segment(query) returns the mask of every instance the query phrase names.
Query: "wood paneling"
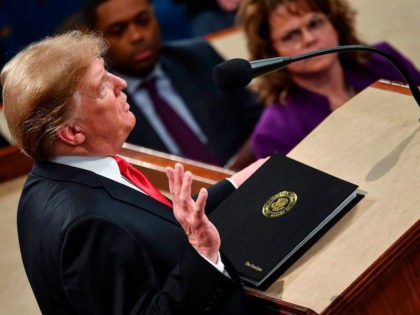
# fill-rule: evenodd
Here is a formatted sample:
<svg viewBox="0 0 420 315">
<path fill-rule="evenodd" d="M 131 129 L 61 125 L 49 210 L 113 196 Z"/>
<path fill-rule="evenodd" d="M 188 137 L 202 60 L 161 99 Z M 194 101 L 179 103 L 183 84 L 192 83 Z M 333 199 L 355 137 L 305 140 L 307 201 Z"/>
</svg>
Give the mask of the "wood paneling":
<svg viewBox="0 0 420 315">
<path fill-rule="evenodd" d="M 184 165 L 184 169 L 190 171 L 193 175 L 192 193 L 197 194 L 200 188 L 210 186 L 223 179 L 230 176 L 234 173 L 230 170 L 191 160 L 165 153 L 126 143 L 120 151 L 119 154 L 120 155 L 150 178 L 157 187 L 164 192 L 168 192 L 168 182 L 165 170 L 167 166 L 173 167 L 177 163 L 181 163 Z"/>
<path fill-rule="evenodd" d="M 410 229 L 372 265 L 341 295 L 335 300 L 325 312 L 325 314 L 368 315 L 394 315 L 398 314 L 411 315 L 415 315 L 420 314 L 420 221 L 416 221 L 418 222 Z"/>
<path fill-rule="evenodd" d="M 0 148 L 0 182 L 1 182 L 26 174 L 30 171 L 33 163 L 31 159 L 22 153 L 17 146 L 11 145 L 11 146 Z"/>
</svg>

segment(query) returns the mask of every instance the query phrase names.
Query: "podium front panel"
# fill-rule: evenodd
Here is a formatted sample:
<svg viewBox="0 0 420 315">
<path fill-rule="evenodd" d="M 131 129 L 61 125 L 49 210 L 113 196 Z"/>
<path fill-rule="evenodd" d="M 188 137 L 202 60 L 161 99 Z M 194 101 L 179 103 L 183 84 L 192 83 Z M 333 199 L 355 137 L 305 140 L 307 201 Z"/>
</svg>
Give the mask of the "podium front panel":
<svg viewBox="0 0 420 315">
<path fill-rule="evenodd" d="M 403 234 L 420 218 L 420 136 L 420 110 L 412 96 L 376 88 L 369 87 L 334 112 L 298 145 L 288 156 L 314 167 L 359 185 L 365 197 L 270 287 L 263 294 L 309 308 L 321 313 Z"/>
</svg>

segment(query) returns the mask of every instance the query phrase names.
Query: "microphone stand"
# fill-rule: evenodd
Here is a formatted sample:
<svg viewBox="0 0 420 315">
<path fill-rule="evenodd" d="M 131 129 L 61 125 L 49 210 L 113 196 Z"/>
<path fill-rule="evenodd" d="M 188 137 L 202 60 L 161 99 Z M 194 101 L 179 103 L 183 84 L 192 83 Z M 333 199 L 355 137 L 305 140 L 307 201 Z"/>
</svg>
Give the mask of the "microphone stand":
<svg viewBox="0 0 420 315">
<path fill-rule="evenodd" d="M 345 45 L 336 47 L 322 49 L 299 55 L 290 57 L 269 58 L 269 59 L 253 61 L 250 62 L 251 66 L 256 68 L 253 71 L 253 77 L 256 77 L 265 73 L 282 69 L 291 63 L 294 62 L 330 53 L 352 51 L 370 51 L 382 55 L 392 63 L 401 74 L 406 81 L 412 93 L 412 94 L 418 105 L 420 108 L 420 91 L 414 81 L 404 67 L 390 54 L 382 50 L 370 46 L 362 45 Z M 272 61 L 280 59 L 278 58 L 283 58 L 283 60 L 274 64 Z"/>
</svg>

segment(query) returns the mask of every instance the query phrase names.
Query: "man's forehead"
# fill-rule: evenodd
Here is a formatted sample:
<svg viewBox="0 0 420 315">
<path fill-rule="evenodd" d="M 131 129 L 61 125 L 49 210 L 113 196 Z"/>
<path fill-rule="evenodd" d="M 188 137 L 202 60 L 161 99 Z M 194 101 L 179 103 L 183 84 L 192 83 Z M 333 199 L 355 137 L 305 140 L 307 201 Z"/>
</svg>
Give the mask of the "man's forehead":
<svg viewBox="0 0 420 315">
<path fill-rule="evenodd" d="M 90 68 L 92 70 L 92 74 L 97 76 L 102 73 L 105 72 L 105 63 L 104 59 L 100 57 L 101 58 L 98 58 L 94 59 Z"/>
<path fill-rule="evenodd" d="M 153 9 L 151 3 L 147 0 L 109 0 L 104 2 L 103 2 L 98 6 L 96 10 L 97 20 L 97 27 L 100 29 L 117 23 L 121 23 L 126 22 L 130 20 L 139 14 L 144 13 L 150 13 Z"/>
<path fill-rule="evenodd" d="M 82 80 L 80 88 L 82 91 L 86 92 L 90 91 L 91 93 L 93 89 L 97 89 L 100 85 L 101 84 L 106 73 L 106 71 L 104 65 L 105 64 L 103 58 L 95 58 L 87 70 Z"/>
</svg>

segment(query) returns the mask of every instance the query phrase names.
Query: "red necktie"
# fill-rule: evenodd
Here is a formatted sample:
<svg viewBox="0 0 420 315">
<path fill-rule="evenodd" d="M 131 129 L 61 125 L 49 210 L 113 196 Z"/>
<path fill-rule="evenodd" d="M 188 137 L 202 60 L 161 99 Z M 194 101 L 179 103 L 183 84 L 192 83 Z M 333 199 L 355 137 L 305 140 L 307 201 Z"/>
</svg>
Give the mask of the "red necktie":
<svg viewBox="0 0 420 315">
<path fill-rule="evenodd" d="M 173 138 L 181 150 L 183 155 L 188 158 L 216 165 L 220 165 L 220 163 L 214 154 L 212 153 L 207 145 L 203 143 L 195 133 L 178 114 L 158 93 L 156 87 L 156 77 L 144 82 L 140 86 L 140 88 L 145 87 L 152 101 L 154 108 L 170 134 Z"/>
<path fill-rule="evenodd" d="M 147 178 L 147 177 L 121 157 L 115 155 L 114 157 L 119 167 L 121 174 L 129 180 L 135 185 L 151 197 L 163 203 L 172 208 L 172 204 Z"/>
</svg>

